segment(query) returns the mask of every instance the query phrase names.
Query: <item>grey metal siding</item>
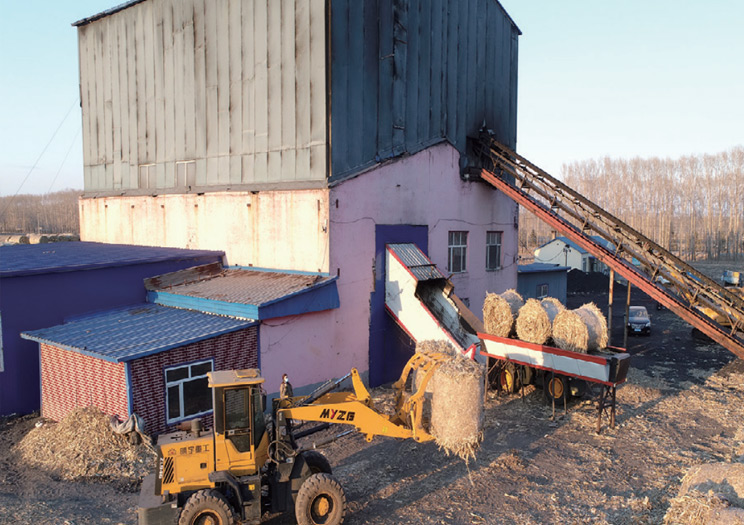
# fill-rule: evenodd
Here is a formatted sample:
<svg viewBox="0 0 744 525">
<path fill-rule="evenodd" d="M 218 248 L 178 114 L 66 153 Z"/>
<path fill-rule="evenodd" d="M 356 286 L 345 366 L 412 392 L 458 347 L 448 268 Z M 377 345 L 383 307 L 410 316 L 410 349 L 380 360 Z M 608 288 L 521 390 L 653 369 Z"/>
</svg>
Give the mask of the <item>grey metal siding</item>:
<svg viewBox="0 0 744 525">
<path fill-rule="evenodd" d="M 149 0 L 78 25 L 81 90 L 83 113 L 85 189 L 87 193 L 133 193 L 189 190 L 246 186 L 314 183 L 324 185 L 327 177 L 326 36 L 326 0 Z M 194 161 L 194 184 L 179 184 L 176 162 Z M 145 169 L 146 188 L 141 187 L 141 165 L 152 165 Z M 353 18 L 361 24 L 364 18 L 356 12 Z"/>
<path fill-rule="evenodd" d="M 497 0 L 331 0 L 331 115 L 332 180 L 342 179 L 382 160 L 405 153 L 414 153 L 445 138 L 461 151 L 465 153 L 466 137 L 476 132 L 484 122 L 506 144 L 516 146 L 517 60 L 517 39 L 519 31 Z"/>
</svg>

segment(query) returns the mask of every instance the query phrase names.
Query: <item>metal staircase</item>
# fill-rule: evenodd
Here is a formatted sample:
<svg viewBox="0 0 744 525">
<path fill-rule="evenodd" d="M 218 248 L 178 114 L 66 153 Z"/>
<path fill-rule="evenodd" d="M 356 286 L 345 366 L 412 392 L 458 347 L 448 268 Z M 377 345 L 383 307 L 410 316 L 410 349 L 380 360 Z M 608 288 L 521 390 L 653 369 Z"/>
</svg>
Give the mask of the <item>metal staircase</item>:
<svg viewBox="0 0 744 525">
<path fill-rule="evenodd" d="M 668 309 L 740 358 L 744 358 L 744 299 L 713 281 L 654 242 L 604 210 L 493 138 L 489 133 L 484 131 L 472 145 L 482 168 L 470 168 L 467 173 L 470 178 L 476 177 L 498 189 L 590 253 Z M 609 249 L 593 240 L 590 235 L 597 235 L 611 242 L 614 249 Z M 630 263 L 634 259 L 641 263 L 639 268 Z M 719 323 L 712 320 L 714 315 Z"/>
</svg>

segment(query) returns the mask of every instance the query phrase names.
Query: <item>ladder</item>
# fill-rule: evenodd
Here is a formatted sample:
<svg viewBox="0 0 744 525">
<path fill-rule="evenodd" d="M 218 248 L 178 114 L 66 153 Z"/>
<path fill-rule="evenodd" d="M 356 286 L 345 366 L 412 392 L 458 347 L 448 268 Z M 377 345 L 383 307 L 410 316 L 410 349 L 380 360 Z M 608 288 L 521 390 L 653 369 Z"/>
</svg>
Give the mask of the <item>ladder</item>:
<svg viewBox="0 0 744 525">
<path fill-rule="evenodd" d="M 502 192 L 583 248 L 646 294 L 740 358 L 744 358 L 744 298 L 738 296 L 687 264 L 653 241 L 587 199 L 504 145 L 495 140 L 485 129 L 472 144 L 481 167 L 467 169 L 466 176 L 484 181 Z M 610 249 L 591 238 L 596 235 L 612 243 Z M 702 313 L 703 309 L 714 314 L 720 324 Z M 627 262 L 633 258 L 641 264 L 637 267 Z"/>
</svg>

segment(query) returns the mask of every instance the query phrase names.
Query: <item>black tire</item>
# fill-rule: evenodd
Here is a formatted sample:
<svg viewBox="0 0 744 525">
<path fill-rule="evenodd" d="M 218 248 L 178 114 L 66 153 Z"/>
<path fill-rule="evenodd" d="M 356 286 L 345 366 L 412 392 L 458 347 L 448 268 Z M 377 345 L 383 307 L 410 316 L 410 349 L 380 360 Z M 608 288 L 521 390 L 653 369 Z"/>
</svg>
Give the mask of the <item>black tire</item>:
<svg viewBox="0 0 744 525">
<path fill-rule="evenodd" d="M 581 398 L 585 395 L 588 388 L 585 380 L 574 378 L 569 379 L 569 389 L 571 396 L 577 398 Z"/>
<path fill-rule="evenodd" d="M 569 386 L 567 377 L 557 374 L 554 375 L 550 374 L 545 374 L 543 384 L 544 395 L 547 402 L 550 403 L 554 400 L 562 403 L 566 399 L 569 394 Z"/>
<path fill-rule="evenodd" d="M 295 508 L 295 514 L 298 525 L 340 525 L 344 520 L 346 509 L 346 498 L 344 490 L 338 481 L 329 474 L 325 473 L 317 473 L 309 477 L 301 486 L 296 499 Z"/>
<path fill-rule="evenodd" d="M 206 489 L 193 493 L 187 501 L 182 510 L 178 521 L 178 525 L 235 525 L 237 522 L 237 518 L 233 509 L 221 493 L 212 489 Z"/>
<path fill-rule="evenodd" d="M 315 451 L 303 451 L 302 455 L 306 463 L 312 474 L 323 473 L 332 474 L 332 468 L 327 458 L 319 452 Z"/>
<path fill-rule="evenodd" d="M 509 362 L 503 365 L 499 373 L 499 384 L 500 388 L 508 393 L 514 393 L 518 391 L 521 386 L 521 382 L 517 372 L 517 368 L 514 364 Z"/>
</svg>

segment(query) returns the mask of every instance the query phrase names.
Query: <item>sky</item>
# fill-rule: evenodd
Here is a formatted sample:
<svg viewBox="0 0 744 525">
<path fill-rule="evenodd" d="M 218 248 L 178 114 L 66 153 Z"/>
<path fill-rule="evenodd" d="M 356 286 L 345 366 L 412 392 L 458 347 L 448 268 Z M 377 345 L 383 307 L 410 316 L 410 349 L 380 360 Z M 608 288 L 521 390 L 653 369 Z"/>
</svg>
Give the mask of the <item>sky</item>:
<svg viewBox="0 0 744 525">
<path fill-rule="evenodd" d="M 744 13 L 744 3 L 727 0 L 622 0 L 504 0 L 500 1 L 523 32 L 519 42 L 518 121 L 518 152 L 550 173 L 560 175 L 562 164 L 591 158 L 676 157 L 693 154 L 716 153 L 744 143 Z M 0 63 L 4 75 L 0 87 L 0 196 L 18 193 L 40 194 L 83 187 L 81 117 L 78 99 L 78 62 L 76 29 L 70 23 L 115 6 L 123 0 L 1 0 Z"/>
</svg>

